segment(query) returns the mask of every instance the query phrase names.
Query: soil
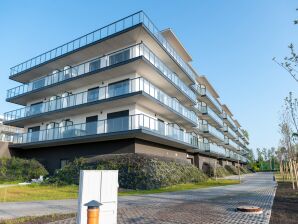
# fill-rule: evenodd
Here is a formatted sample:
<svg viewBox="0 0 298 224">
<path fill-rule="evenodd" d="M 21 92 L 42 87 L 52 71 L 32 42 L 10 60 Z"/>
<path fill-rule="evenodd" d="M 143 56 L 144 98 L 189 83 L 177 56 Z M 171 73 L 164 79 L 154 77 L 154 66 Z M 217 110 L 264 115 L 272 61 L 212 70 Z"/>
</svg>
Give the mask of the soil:
<svg viewBox="0 0 298 224">
<path fill-rule="evenodd" d="M 289 182 L 278 182 L 278 185 L 273 205 L 272 210 L 270 221 L 270 224 L 297 224 L 298 222 L 298 189 L 294 190 L 292 188 L 292 184 Z"/>
</svg>

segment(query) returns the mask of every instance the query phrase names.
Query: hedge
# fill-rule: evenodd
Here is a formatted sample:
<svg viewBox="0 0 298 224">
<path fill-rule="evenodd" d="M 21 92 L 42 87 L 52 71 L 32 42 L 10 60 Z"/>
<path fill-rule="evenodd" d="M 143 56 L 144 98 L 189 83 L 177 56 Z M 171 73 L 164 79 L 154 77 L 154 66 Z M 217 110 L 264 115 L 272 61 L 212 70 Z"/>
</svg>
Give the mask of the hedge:
<svg viewBox="0 0 298 224">
<path fill-rule="evenodd" d="M 80 170 L 96 169 L 101 170 L 119 170 L 119 187 L 127 189 L 154 189 L 182 183 L 194 183 L 206 181 L 208 178 L 205 174 L 196 167 L 186 162 L 168 159 L 163 157 L 153 156 L 142 154 L 136 154 L 125 154 L 109 155 L 97 156 L 89 159 L 81 158 L 76 159 L 61 169 L 57 170 L 53 176 L 48 179 L 48 183 L 53 183 L 61 185 L 68 184 L 79 184 L 79 174 Z"/>
<path fill-rule="evenodd" d="M 1 158 L 0 161 L 0 181 L 28 181 L 35 178 L 39 178 L 39 176 L 44 176 L 48 175 L 48 173 L 46 169 L 37 161 L 33 159 L 28 160 L 14 157 L 10 158 Z"/>
</svg>

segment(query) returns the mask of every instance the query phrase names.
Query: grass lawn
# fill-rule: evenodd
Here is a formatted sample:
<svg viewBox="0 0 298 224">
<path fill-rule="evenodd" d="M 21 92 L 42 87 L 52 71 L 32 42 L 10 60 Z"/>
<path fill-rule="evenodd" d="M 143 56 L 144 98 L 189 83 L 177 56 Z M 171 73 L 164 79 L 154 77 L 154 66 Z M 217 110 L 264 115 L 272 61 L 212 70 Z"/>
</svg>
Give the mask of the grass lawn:
<svg viewBox="0 0 298 224">
<path fill-rule="evenodd" d="M 78 186 L 72 185 L 66 186 L 62 186 L 44 185 L 32 184 L 34 185 L 18 186 L 0 188 L 0 202 L 12 202 L 29 201 L 50 200 L 69 199 L 73 199 L 77 198 L 78 192 Z M 214 180 L 209 180 L 206 182 L 198 183 L 180 184 L 153 190 L 124 190 L 119 192 L 119 196 L 129 195 L 148 194 L 167 192 L 181 191 L 186 190 L 197 189 L 211 187 L 229 185 L 233 184 L 237 184 L 240 182 L 237 180 L 220 179 L 216 181 Z"/>
<path fill-rule="evenodd" d="M 78 186 L 73 185 L 65 186 L 59 186 L 59 187 L 51 185 L 45 185 L 31 184 L 33 185 L 17 186 L 1 188 L 0 189 L 0 202 L 10 202 L 27 201 L 48 200 L 71 199 L 77 198 L 78 190 Z"/>
<path fill-rule="evenodd" d="M 39 224 L 51 222 L 62 220 L 70 218 L 75 217 L 76 214 L 75 213 L 72 213 L 68 214 L 56 214 L 41 216 L 35 216 L 16 218 L 17 219 L 1 220 L 0 218 L 0 224 Z"/>
<path fill-rule="evenodd" d="M 119 196 L 133 195 L 148 194 L 160 193 L 167 192 L 171 192 L 189 190 L 198 189 L 212 187 L 228 185 L 235 184 L 239 184 L 239 181 L 237 180 L 222 179 L 215 181 L 217 180 L 213 180 L 209 179 L 207 182 L 197 183 L 180 184 L 162 188 L 150 190 L 125 190 L 121 192 L 119 192 Z"/>
</svg>

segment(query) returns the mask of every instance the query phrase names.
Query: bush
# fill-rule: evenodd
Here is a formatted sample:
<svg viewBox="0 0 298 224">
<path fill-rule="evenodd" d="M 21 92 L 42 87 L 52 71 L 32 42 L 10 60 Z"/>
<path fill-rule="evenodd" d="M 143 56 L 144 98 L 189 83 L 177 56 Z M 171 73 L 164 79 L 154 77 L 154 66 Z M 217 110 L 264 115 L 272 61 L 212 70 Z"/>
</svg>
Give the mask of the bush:
<svg viewBox="0 0 298 224">
<path fill-rule="evenodd" d="M 63 184 L 79 184 L 79 173 L 81 169 L 89 170 L 87 169 L 110 170 L 119 170 L 119 185 L 121 188 L 132 189 L 152 189 L 169 186 L 174 184 L 202 182 L 207 180 L 207 176 L 194 166 L 188 163 L 181 161 L 175 161 L 161 157 L 145 155 L 143 154 L 121 154 L 117 155 L 104 155 L 88 159 L 80 158 L 70 163 L 63 168 L 56 171 L 53 177 L 49 178 L 48 183 Z"/>
<path fill-rule="evenodd" d="M 218 177 L 222 177 L 229 176 L 230 174 L 225 168 L 220 165 L 217 165 L 216 168 L 216 176 Z M 207 165 L 209 166 L 205 166 L 205 172 L 204 172 L 207 176 L 211 177 L 215 177 L 214 168 L 213 166 Z"/>
<path fill-rule="evenodd" d="M 48 173 L 46 169 L 37 161 L 33 159 L 29 160 L 14 157 L 12 158 L 4 158 L 0 159 L 0 181 L 26 181 L 43 176 L 48 175 Z"/>
<path fill-rule="evenodd" d="M 230 175 L 238 175 L 238 171 L 236 167 L 232 165 L 225 165 L 225 169 L 229 172 Z"/>
</svg>

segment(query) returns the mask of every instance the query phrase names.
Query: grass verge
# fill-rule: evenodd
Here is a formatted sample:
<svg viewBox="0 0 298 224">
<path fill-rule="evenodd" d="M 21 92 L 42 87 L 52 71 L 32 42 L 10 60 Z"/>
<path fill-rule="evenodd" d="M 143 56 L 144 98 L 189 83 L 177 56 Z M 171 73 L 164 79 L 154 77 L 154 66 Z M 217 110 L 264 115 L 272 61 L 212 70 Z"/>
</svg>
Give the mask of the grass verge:
<svg viewBox="0 0 298 224">
<path fill-rule="evenodd" d="M 76 199 L 78 195 L 78 186 L 74 185 L 62 186 L 44 185 L 32 184 L 34 185 L 18 186 L 8 187 L 4 188 L 0 188 L 0 202 L 19 202 L 32 201 L 51 200 L 72 199 Z M 200 183 L 196 183 L 180 184 L 162 188 L 150 190 L 124 190 L 119 192 L 119 196 L 149 194 L 180 191 L 212 187 L 228 185 L 234 184 L 238 184 L 240 182 L 237 180 L 221 179 L 216 181 L 216 180 L 211 179 L 207 181 Z"/>
<path fill-rule="evenodd" d="M 68 214 L 54 214 L 42 216 L 31 216 L 19 218 L 6 220 L 1 220 L 0 218 L 0 224 L 39 224 L 51 222 L 62 220 L 70 218 L 75 217 L 76 214 L 75 213 L 72 213 Z"/>
<path fill-rule="evenodd" d="M 77 198 L 78 192 L 78 186 L 74 185 L 62 186 L 47 185 L 31 184 L 32 185 L 18 186 L 8 187 L 4 188 L 0 188 L 0 202 L 14 202 L 29 201 L 50 200 L 69 199 L 73 199 Z"/>
<path fill-rule="evenodd" d="M 120 191 L 118 195 L 121 196 L 135 195 L 148 194 L 162 193 L 167 192 L 171 192 L 189 190 L 205 188 L 212 187 L 230 185 L 235 184 L 239 184 L 238 180 L 223 179 L 217 180 L 209 179 L 207 182 L 195 183 L 180 184 L 162 188 L 149 190 L 128 190 Z"/>
</svg>

